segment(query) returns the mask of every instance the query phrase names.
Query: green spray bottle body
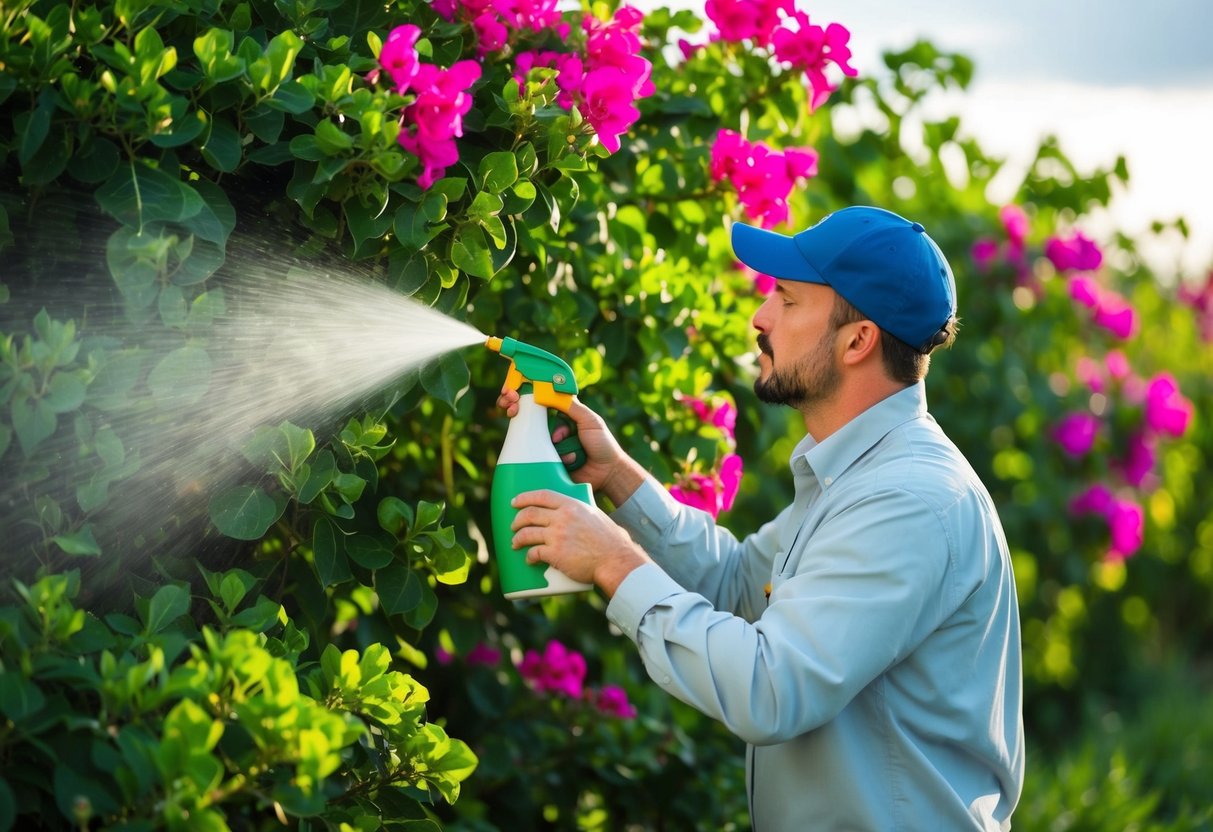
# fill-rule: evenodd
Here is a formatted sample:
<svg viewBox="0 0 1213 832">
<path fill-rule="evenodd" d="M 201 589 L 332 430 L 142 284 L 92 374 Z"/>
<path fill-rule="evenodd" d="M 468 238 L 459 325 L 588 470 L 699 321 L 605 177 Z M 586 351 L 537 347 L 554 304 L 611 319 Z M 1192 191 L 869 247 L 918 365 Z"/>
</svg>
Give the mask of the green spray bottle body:
<svg viewBox="0 0 1213 832">
<path fill-rule="evenodd" d="M 490 506 L 494 548 L 501 588 L 507 599 L 518 599 L 570 593 L 592 589 L 592 585 L 572 580 L 555 568 L 544 564 L 531 565 L 526 562 L 527 549 L 514 549 L 512 524 L 517 514 L 511 500 L 520 493 L 535 490 L 551 490 L 593 505 L 591 486 L 573 482 L 551 439 L 548 417 L 549 406 L 567 413 L 577 389 L 571 368 L 556 356 L 513 339 L 490 338 L 485 345 L 512 360 L 506 384 L 520 393 L 518 412 L 510 421 L 505 440 L 493 474 Z"/>
</svg>

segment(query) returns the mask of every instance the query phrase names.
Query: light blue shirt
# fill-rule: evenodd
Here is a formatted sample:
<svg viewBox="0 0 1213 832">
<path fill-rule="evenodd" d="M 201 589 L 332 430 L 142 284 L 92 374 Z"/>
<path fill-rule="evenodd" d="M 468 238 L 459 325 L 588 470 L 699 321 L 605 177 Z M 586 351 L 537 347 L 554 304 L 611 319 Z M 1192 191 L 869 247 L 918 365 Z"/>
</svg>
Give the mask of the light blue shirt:
<svg viewBox="0 0 1213 832">
<path fill-rule="evenodd" d="M 740 542 L 704 512 L 681 505 L 651 478 L 612 515 L 657 562 L 635 570 L 620 584 L 607 609 L 608 618 L 636 643 L 649 674 L 666 691 L 721 722 L 749 744 L 746 768 L 753 828 L 757 832 L 805 832 L 809 830 L 995 830 L 1008 828 L 1024 776 L 1021 663 L 1017 602 L 1008 548 L 993 501 L 971 467 L 926 411 L 925 386 L 920 382 L 873 406 L 820 444 L 806 435 L 790 458 L 796 497 L 774 520 Z"/>
</svg>

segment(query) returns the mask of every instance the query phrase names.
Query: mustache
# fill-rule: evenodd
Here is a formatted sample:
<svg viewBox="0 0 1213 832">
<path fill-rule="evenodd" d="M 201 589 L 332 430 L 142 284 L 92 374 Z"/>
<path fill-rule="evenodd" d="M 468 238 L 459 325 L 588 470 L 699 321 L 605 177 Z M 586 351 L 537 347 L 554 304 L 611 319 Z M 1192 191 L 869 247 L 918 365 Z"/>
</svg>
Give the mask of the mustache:
<svg viewBox="0 0 1213 832">
<path fill-rule="evenodd" d="M 770 345 L 770 341 L 768 335 L 765 333 L 760 333 L 757 337 L 757 345 L 760 351 L 770 357 L 773 357 L 773 351 Z"/>
</svg>

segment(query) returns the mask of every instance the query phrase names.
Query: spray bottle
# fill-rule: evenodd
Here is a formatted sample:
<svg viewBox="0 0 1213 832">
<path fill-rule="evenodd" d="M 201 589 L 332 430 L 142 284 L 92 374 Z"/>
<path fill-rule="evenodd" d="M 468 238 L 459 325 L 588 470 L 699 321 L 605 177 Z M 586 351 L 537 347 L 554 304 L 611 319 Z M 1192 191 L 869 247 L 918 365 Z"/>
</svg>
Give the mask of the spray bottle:
<svg viewBox="0 0 1213 832">
<path fill-rule="evenodd" d="M 520 393 L 518 413 L 511 419 L 493 477 L 491 489 L 491 514 L 493 539 L 502 590 L 507 599 L 516 599 L 568 593 L 592 589 L 591 585 L 572 580 L 550 565 L 526 563 L 526 549 L 513 550 L 511 525 L 517 513 L 510 503 L 516 495 L 526 491 L 544 489 L 558 492 L 593 505 L 591 485 L 574 483 L 551 440 L 548 416 L 548 407 L 567 414 L 578 391 L 574 375 L 568 364 L 553 354 L 512 338 L 489 337 L 484 346 L 511 360 L 505 386 Z M 578 442 L 573 449 L 584 462 L 584 452 Z"/>
</svg>

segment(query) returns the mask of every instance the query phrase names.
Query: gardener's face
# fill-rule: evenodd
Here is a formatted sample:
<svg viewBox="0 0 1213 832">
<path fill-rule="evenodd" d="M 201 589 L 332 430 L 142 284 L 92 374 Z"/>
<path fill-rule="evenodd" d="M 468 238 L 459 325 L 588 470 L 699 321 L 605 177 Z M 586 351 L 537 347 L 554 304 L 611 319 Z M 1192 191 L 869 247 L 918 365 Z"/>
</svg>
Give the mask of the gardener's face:
<svg viewBox="0 0 1213 832">
<path fill-rule="evenodd" d="M 775 291 L 763 304 L 753 318 L 753 324 L 758 331 L 760 374 L 753 387 L 761 401 L 804 409 L 827 399 L 836 391 L 841 379 L 838 359 L 835 349 L 837 330 L 832 319 L 835 295 L 832 289 L 823 285 L 779 280 Z"/>
</svg>

